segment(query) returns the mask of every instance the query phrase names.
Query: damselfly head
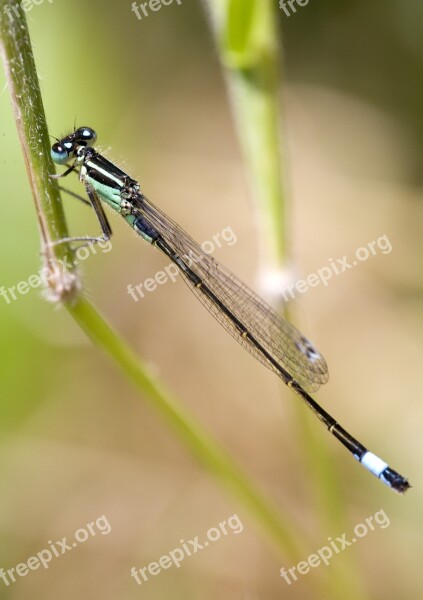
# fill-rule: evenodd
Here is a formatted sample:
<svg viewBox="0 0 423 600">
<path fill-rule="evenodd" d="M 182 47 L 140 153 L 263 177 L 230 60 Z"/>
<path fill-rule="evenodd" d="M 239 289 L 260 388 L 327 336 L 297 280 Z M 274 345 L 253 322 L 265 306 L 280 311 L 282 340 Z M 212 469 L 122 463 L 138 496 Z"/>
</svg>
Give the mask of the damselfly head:
<svg viewBox="0 0 423 600">
<path fill-rule="evenodd" d="M 92 146 L 95 142 L 97 138 L 96 133 L 94 130 L 88 127 L 80 127 L 72 133 L 53 144 L 51 148 L 51 155 L 54 162 L 58 164 L 64 164 L 75 155 L 79 147 L 83 147 Z"/>
</svg>

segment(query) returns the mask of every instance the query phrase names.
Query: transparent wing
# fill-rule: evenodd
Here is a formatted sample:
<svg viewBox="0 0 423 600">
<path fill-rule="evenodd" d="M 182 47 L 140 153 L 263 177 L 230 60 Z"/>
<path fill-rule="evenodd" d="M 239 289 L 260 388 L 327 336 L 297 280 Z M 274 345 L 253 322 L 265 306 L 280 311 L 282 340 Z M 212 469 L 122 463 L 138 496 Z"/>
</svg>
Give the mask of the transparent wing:
<svg viewBox="0 0 423 600">
<path fill-rule="evenodd" d="M 309 340 L 293 326 L 278 315 L 268 304 L 241 281 L 228 269 L 203 251 L 200 245 L 194 240 L 180 227 L 155 206 L 142 194 L 133 199 L 134 206 L 139 210 L 141 218 L 154 230 L 161 235 L 166 242 L 184 261 L 189 267 L 208 287 L 214 294 L 244 326 L 265 349 L 306 391 L 313 392 L 328 380 L 328 369 L 325 359 Z M 239 329 L 201 289 L 194 286 L 181 269 L 181 274 L 192 291 L 226 330 L 255 357 L 266 366 L 280 375 L 276 369 L 249 340 L 240 336 Z"/>
</svg>

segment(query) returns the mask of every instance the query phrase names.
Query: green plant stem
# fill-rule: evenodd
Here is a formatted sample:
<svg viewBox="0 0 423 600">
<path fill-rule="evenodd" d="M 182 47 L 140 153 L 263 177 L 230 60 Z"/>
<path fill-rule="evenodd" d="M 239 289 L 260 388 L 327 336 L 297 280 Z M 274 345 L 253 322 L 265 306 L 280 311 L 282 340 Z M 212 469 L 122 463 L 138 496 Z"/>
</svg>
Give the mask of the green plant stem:
<svg viewBox="0 0 423 600">
<path fill-rule="evenodd" d="M 41 253 L 47 273 L 46 278 L 48 296 L 53 300 L 67 299 L 74 296 L 79 288 L 79 281 L 75 267 L 68 269 L 63 267 L 64 260 L 71 255 L 69 244 L 51 245 L 54 240 L 65 238 L 68 234 L 57 182 L 49 176 L 55 171 L 50 154 L 50 145 L 45 120 L 45 116 L 27 24 L 19 4 L 10 0 L 0 0 L 0 51 L 11 99 L 14 114 L 29 180 L 36 208 L 41 244 Z"/>
<path fill-rule="evenodd" d="M 230 491 L 250 514 L 267 539 L 272 541 L 280 556 L 288 556 L 294 564 L 304 555 L 305 542 L 299 530 L 283 518 L 272 502 L 264 497 L 241 469 L 207 432 L 184 410 L 173 396 L 149 372 L 130 348 L 119 337 L 91 305 L 77 293 L 78 289 L 74 288 L 72 294 L 63 294 L 59 286 L 55 299 L 63 302 L 69 312 L 94 343 L 107 354 L 150 403 L 165 422 L 175 431 L 194 457 L 201 462 L 216 479 L 220 485 Z M 23 13 L 12 22 L 8 21 L 4 7 L 12 8 L 12 2 L 0 0 L 0 31 L 3 62 L 7 76 L 15 116 L 35 203 L 45 255 L 53 260 L 64 256 L 68 250 L 65 245 L 50 247 L 49 242 L 67 235 L 66 225 L 56 185 L 48 175 L 54 171 L 50 158 L 47 128 L 28 30 Z"/>
<path fill-rule="evenodd" d="M 277 509 L 270 501 L 264 498 L 247 476 L 231 458 L 181 406 L 177 400 L 163 384 L 149 372 L 148 368 L 140 362 L 139 358 L 107 324 L 94 308 L 84 298 L 79 298 L 77 302 L 66 304 L 68 310 L 95 345 L 102 348 L 120 368 L 162 418 L 174 431 L 197 460 L 226 488 L 235 496 L 261 526 L 268 538 L 272 539 L 282 553 L 286 553 L 295 561 L 302 555 L 300 549 L 304 544 L 304 540 L 301 544 L 297 533 L 291 530 L 292 526 L 283 522 Z"/>
<path fill-rule="evenodd" d="M 272 0 L 207 0 L 217 45 L 233 109 L 239 139 L 252 186 L 258 224 L 261 261 L 259 276 L 276 274 L 275 287 L 270 286 L 265 290 L 276 305 L 280 299 L 278 294 L 289 258 L 287 211 L 280 134 L 281 128 L 279 91 L 282 85 L 282 68 L 276 20 L 277 3 Z M 299 425 L 299 436 L 301 440 L 319 515 L 322 532 L 346 531 L 347 523 L 344 506 L 333 465 L 325 449 L 326 443 L 315 430 L 314 417 L 295 399 L 295 411 Z M 331 578 L 327 590 L 333 598 L 345 597 L 346 590 L 350 590 L 352 598 L 364 598 L 357 571 L 350 557 L 345 557 L 342 566 L 331 569 Z M 289 313 L 285 307 L 284 312 L 287 318 Z"/>
<path fill-rule="evenodd" d="M 256 213 L 256 222 L 259 233 L 261 271 L 278 270 L 287 260 L 288 247 L 285 236 L 280 233 L 286 231 L 286 201 L 283 184 L 281 153 L 279 111 L 279 72 L 281 67 L 272 0 L 207 0 L 220 57 L 227 83 L 247 172 L 250 179 Z"/>
</svg>

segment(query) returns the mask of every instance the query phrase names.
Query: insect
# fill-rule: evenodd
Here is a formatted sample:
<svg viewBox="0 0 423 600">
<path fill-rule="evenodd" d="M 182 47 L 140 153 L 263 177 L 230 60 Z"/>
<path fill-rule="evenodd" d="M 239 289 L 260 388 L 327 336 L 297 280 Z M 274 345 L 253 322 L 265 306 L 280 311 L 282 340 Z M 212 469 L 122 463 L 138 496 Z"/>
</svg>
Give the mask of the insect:
<svg viewBox="0 0 423 600">
<path fill-rule="evenodd" d="M 250 289 L 228 269 L 203 251 L 200 245 L 191 238 L 185 231 L 158 208 L 141 192 L 139 183 L 93 148 L 97 138 L 95 131 L 88 127 L 81 127 L 54 143 L 51 149 L 52 158 L 58 165 L 67 165 L 68 161 L 73 161 L 66 171 L 57 177 L 65 177 L 73 171 L 79 172 L 79 179 L 84 185 L 89 201 L 97 216 L 103 235 L 96 238 L 89 237 L 67 238 L 61 241 L 85 240 L 94 241 L 104 241 L 110 238 L 112 231 L 102 204 L 107 204 L 115 211 L 146 241 L 160 250 L 176 264 L 183 278 L 196 296 L 224 328 L 247 350 L 258 360 L 278 375 L 286 385 L 302 398 L 315 415 L 361 464 L 388 486 L 400 493 L 405 492 L 410 486 L 408 480 L 371 452 L 348 432 L 308 394 L 328 381 L 328 369 L 324 358 L 311 342 L 305 336 L 273 310 L 266 302 Z"/>
</svg>

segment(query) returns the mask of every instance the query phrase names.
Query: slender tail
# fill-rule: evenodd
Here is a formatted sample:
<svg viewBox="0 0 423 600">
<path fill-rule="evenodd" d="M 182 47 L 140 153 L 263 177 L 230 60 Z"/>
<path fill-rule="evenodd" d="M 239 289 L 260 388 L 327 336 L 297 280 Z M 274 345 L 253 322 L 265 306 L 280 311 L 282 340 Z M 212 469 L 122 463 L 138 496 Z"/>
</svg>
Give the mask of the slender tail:
<svg viewBox="0 0 423 600">
<path fill-rule="evenodd" d="M 336 422 L 337 421 L 319 405 L 294 379 L 286 383 L 292 389 L 302 398 L 317 417 L 324 423 L 327 428 L 353 455 L 364 467 L 377 477 L 385 484 L 399 493 L 403 493 L 411 487 L 407 479 L 394 470 L 386 463 L 376 455 L 372 453 Z"/>
</svg>

